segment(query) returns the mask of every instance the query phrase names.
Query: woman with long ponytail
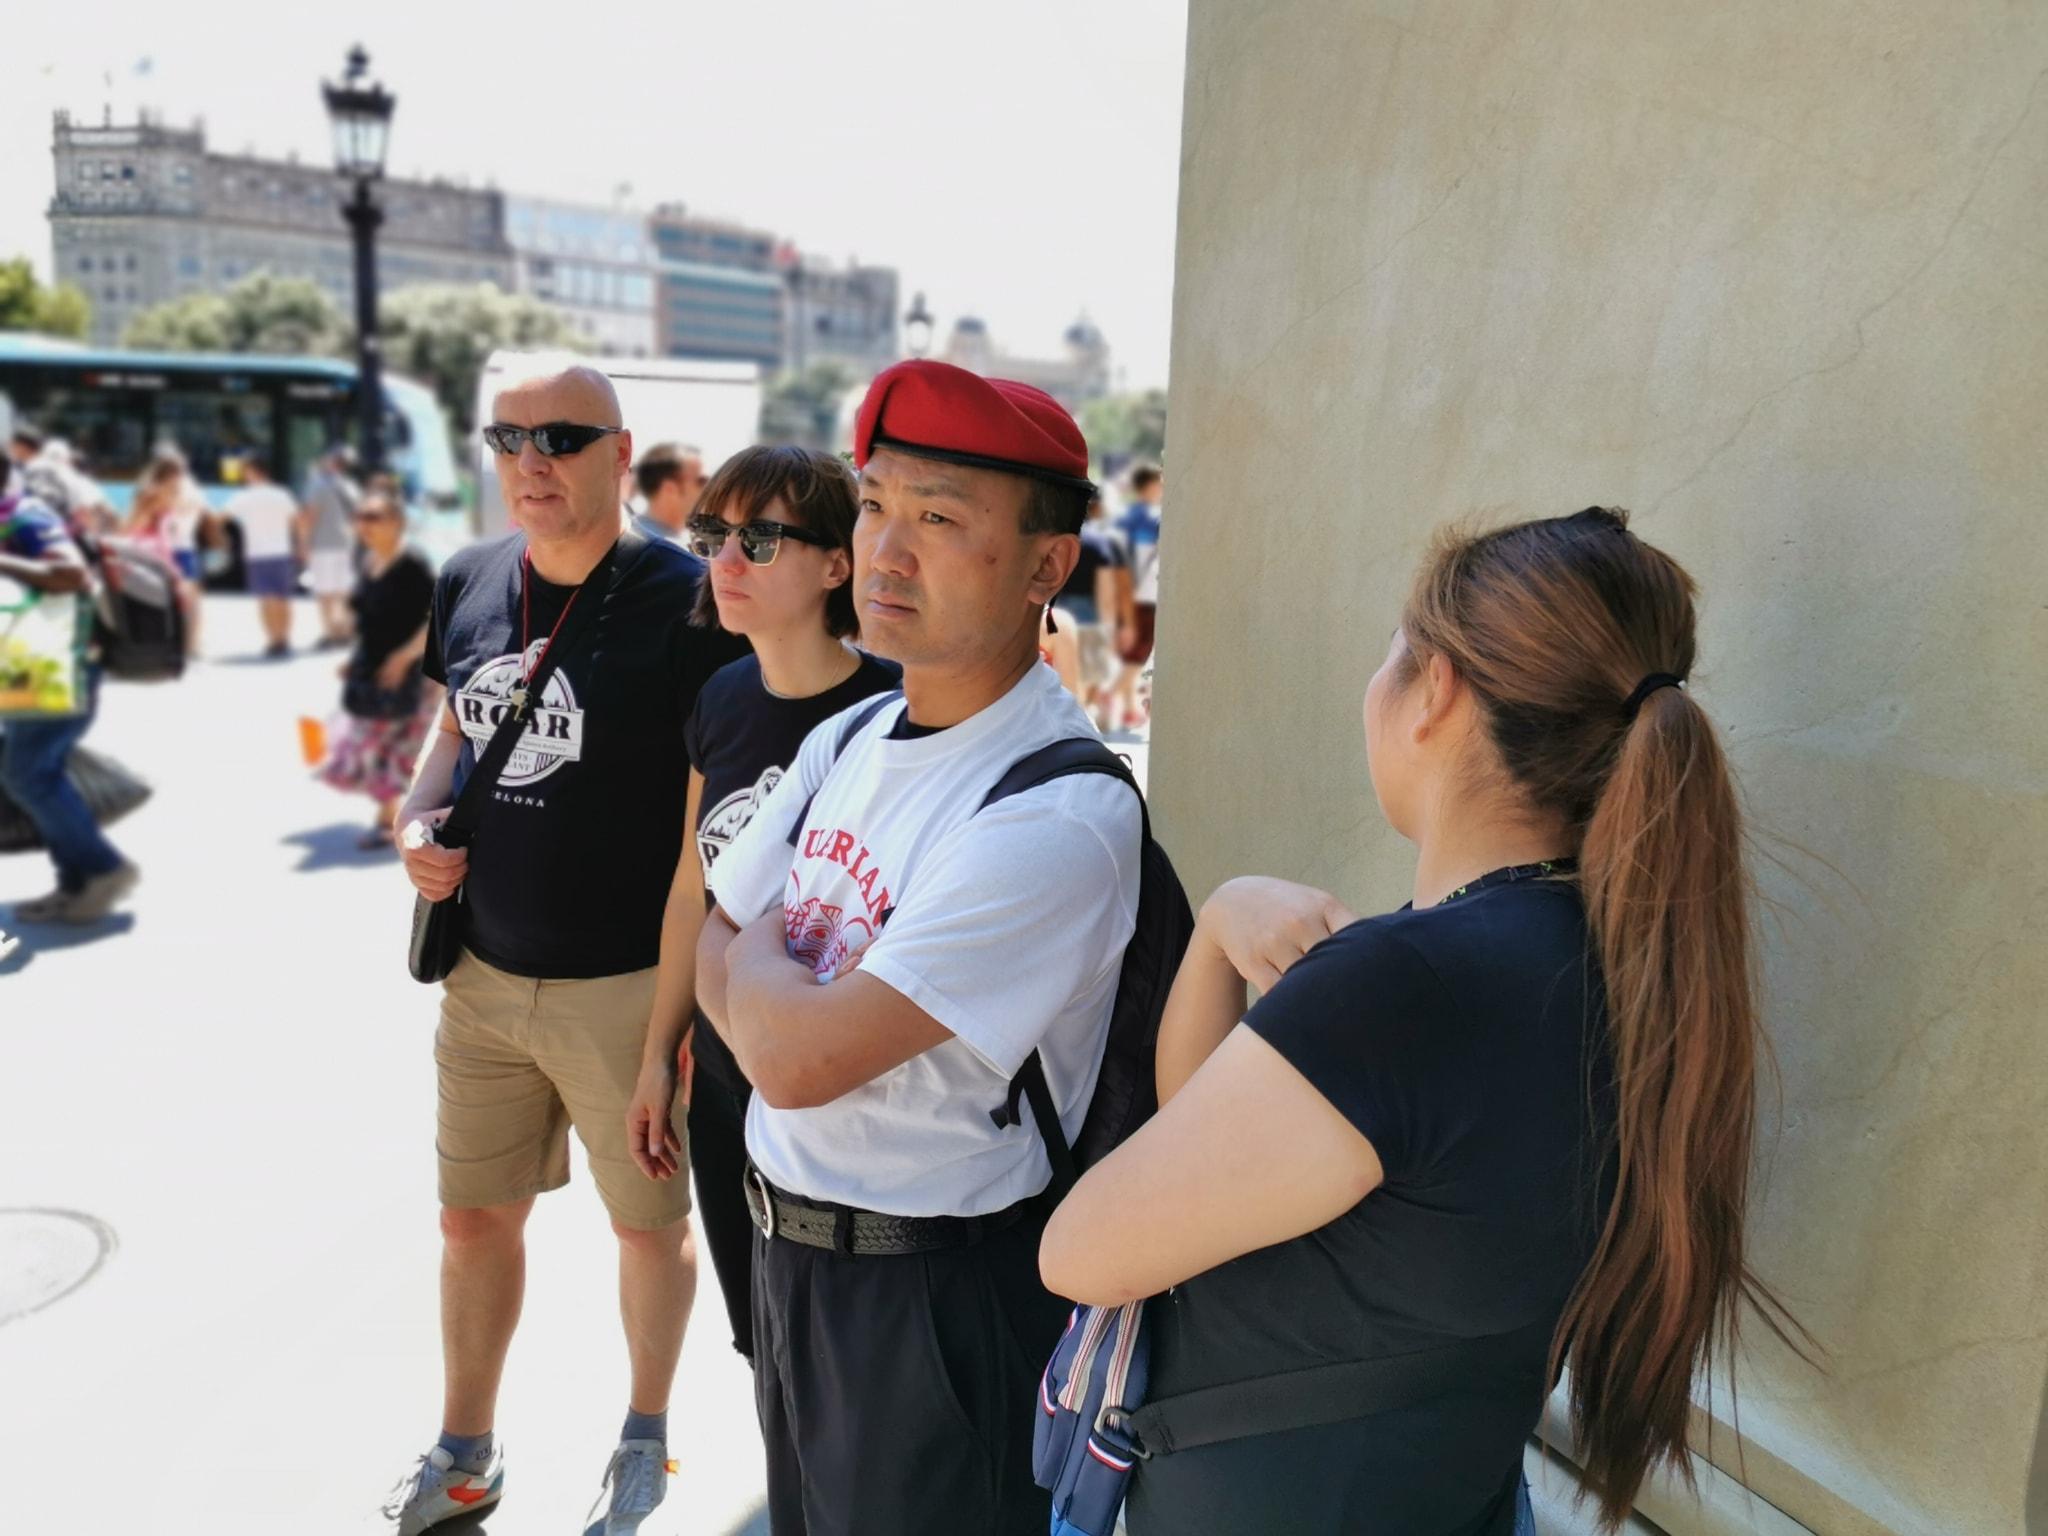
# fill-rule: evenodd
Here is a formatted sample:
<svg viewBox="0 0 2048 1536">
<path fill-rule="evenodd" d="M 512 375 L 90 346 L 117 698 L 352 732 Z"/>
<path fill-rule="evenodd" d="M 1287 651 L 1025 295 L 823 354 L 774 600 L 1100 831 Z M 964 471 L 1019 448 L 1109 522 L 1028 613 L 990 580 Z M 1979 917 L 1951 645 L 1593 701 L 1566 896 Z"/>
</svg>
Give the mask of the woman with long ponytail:
<svg viewBox="0 0 2048 1536">
<path fill-rule="evenodd" d="M 1736 792 L 1712 723 L 1685 687 L 1695 656 L 1694 584 L 1678 564 L 1628 531 L 1625 513 L 1599 509 L 1436 541 L 1365 701 L 1367 762 L 1383 813 L 1419 850 L 1412 903 L 1360 922 L 1331 894 L 1271 879 L 1229 881 L 1205 903 L 1161 1026 L 1158 1116 L 1082 1180 L 1047 1228 L 1040 1262 L 1053 1290 L 1096 1305 L 1150 1297 L 1152 1435 L 1128 1503 L 1133 1536 L 1237 1531 L 1502 1536 L 1532 1528 L 1520 1455 L 1551 1388 L 1567 1367 L 1575 1451 L 1604 1526 L 1617 1528 L 1653 1469 L 1684 1475 L 1693 1384 L 1731 1347 L 1742 1302 L 1775 1306 L 1746 1267 L 1743 1235 L 1761 1040 L 1747 878 Z"/>
</svg>

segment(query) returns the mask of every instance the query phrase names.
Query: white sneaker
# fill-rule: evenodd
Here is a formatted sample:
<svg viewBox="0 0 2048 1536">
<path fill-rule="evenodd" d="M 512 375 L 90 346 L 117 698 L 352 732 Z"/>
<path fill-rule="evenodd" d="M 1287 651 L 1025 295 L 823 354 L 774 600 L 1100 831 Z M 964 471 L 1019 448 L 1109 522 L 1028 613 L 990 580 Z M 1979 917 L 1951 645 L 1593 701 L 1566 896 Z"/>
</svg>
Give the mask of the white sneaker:
<svg viewBox="0 0 2048 1536">
<path fill-rule="evenodd" d="M 472 1474 L 455 1468 L 452 1455 L 438 1444 L 419 1460 L 414 1470 L 396 1485 L 381 1512 L 395 1523 L 397 1536 L 415 1536 L 442 1522 L 494 1504 L 501 1498 L 504 1475 L 503 1449 L 495 1445 L 486 1471 Z"/>
<path fill-rule="evenodd" d="M 598 1498 L 590 1513 L 595 1517 L 609 1490 L 609 1505 L 601 1518 L 593 1518 L 583 1536 L 630 1536 L 638 1531 L 643 1520 L 662 1502 L 666 1492 L 666 1478 L 676 1470 L 675 1463 L 669 1459 L 664 1442 L 648 1439 L 622 1441 L 608 1464 Z"/>
</svg>

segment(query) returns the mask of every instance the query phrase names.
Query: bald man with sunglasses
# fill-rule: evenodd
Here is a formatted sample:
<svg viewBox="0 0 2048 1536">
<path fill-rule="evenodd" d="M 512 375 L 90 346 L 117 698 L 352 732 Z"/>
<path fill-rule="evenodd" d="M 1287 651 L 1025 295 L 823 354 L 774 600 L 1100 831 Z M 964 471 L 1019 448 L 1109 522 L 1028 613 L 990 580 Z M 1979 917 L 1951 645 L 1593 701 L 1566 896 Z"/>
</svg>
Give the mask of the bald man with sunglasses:
<svg viewBox="0 0 2048 1536">
<path fill-rule="evenodd" d="M 536 1196 L 568 1181 L 568 1131 L 580 1137 L 619 1244 L 620 1303 L 631 1370 L 626 1423 L 606 1466 L 590 1533 L 634 1532 L 666 1492 L 666 1408 L 696 1282 L 687 1178 L 657 1182 L 641 1172 L 626 1146 L 625 1126 L 653 995 L 663 908 L 684 832 L 684 798 L 675 790 L 685 727 L 704 679 L 744 651 L 743 641 L 688 624 L 704 569 L 685 549 L 626 527 L 618 488 L 633 452 L 610 379 L 585 365 L 543 365 L 499 391 L 483 432 L 516 533 L 456 554 L 437 579 L 424 667 L 449 699 L 399 817 L 404 864 L 415 889 L 436 902 L 460 892 L 467 912 L 466 951 L 446 979 L 436 1040 L 445 1394 L 440 1439 L 396 1488 L 384 1511 L 405 1536 L 494 1504 L 504 1492 L 503 1453 L 495 1441 L 496 1393 L 522 1301 L 525 1223 Z M 443 849 L 432 838 L 515 693 L 558 639 L 523 738 L 499 776 L 469 848 Z M 685 1133 L 681 1101 L 670 1114 L 679 1145 Z"/>
</svg>

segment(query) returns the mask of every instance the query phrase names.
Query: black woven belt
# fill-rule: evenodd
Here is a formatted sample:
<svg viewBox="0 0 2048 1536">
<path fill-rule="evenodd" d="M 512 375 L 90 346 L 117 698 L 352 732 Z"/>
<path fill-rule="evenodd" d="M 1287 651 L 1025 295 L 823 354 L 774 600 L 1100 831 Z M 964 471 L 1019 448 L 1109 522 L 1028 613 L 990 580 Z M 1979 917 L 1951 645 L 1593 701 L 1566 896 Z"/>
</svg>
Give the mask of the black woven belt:
<svg viewBox="0 0 2048 1536">
<path fill-rule="evenodd" d="M 744 1175 L 745 1196 L 756 1227 L 770 1239 L 780 1238 L 808 1246 L 858 1256 L 902 1255 L 969 1246 L 989 1233 L 1010 1226 L 1021 1216 L 1027 1201 L 987 1216 L 906 1217 L 810 1202 L 788 1194 L 770 1185 L 750 1161 Z"/>
</svg>

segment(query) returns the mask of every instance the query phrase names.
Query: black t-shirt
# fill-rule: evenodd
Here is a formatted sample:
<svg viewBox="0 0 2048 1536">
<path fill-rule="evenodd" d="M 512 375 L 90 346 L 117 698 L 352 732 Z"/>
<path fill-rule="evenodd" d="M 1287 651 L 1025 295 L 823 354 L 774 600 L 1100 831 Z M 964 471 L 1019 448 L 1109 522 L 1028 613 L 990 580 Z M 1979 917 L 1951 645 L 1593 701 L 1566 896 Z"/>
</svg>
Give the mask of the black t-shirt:
<svg viewBox="0 0 2048 1536">
<path fill-rule="evenodd" d="M 434 573 L 424 556 L 410 547 L 401 549 L 383 572 L 373 577 L 365 571 L 356 584 L 350 599 L 356 622 L 356 643 L 350 668 L 359 676 L 372 677 L 385 659 L 411 639 L 428 618 L 435 586 Z"/>
<path fill-rule="evenodd" d="M 1371 1141 L 1386 1171 L 1383 1185 L 1343 1216 L 1311 1234 L 1239 1257 L 1151 1302 L 1151 1398 L 1336 1362 L 1380 1357 L 1555 1322 L 1590 1255 L 1612 1183 L 1606 1162 L 1613 1092 L 1601 988 L 1576 885 L 1540 879 L 1486 886 L 1432 908 L 1361 920 L 1314 948 L 1248 1014 L 1246 1020 Z M 1142 1464 L 1132 1488 L 1131 1528 L 1137 1536 L 1258 1531 L 1264 1536 L 1508 1536 L 1523 1451 L 1542 1404 L 1476 1388 L 1371 1417 L 1179 1451 Z M 1540 1374 L 1547 1338 L 1524 1363 Z"/>
<path fill-rule="evenodd" d="M 750 655 L 723 667 L 704 685 L 685 729 L 685 743 L 690 766 L 704 776 L 696 835 L 700 863 L 707 876 L 719 855 L 735 840 L 795 760 L 800 747 L 813 728 L 862 699 L 900 687 L 901 669 L 894 663 L 864 654 L 853 674 L 824 693 L 804 698 L 786 698 L 771 693 L 764 683 L 758 658 Z M 693 1050 L 698 1066 L 717 1075 L 736 1091 L 744 1091 L 744 1079 L 730 1053 L 707 1019 L 699 1012 Z"/>
<path fill-rule="evenodd" d="M 1119 567 L 1129 564 L 1121 544 L 1111 532 L 1087 524 L 1080 532 L 1080 553 L 1073 571 L 1061 590 L 1058 600 L 1079 600 L 1092 604 L 1096 599 L 1096 577 L 1104 567 Z"/>
<path fill-rule="evenodd" d="M 470 908 L 469 947 L 488 963 L 516 974 L 542 978 L 586 978 L 628 973 L 657 964 L 662 915 L 684 832 L 684 728 L 706 678 L 746 649 L 741 639 L 687 622 L 702 576 L 702 565 L 676 545 L 650 542 L 608 591 L 598 576 L 576 601 L 598 609 L 568 622 L 580 627 L 552 670 L 525 743 L 515 750 L 492 793 L 471 849 L 465 892 Z M 488 715 L 521 673 L 523 534 L 462 550 L 444 567 L 436 586 L 424 670 L 445 685 L 466 737 L 457 780 L 467 777 L 493 730 Z M 534 575 L 525 658 L 535 660 L 575 591 Z"/>
</svg>

